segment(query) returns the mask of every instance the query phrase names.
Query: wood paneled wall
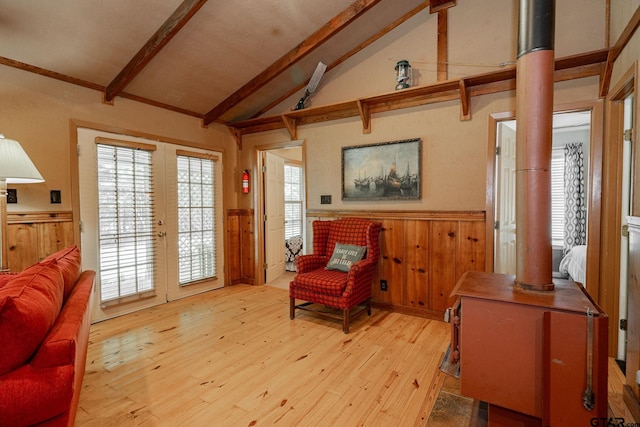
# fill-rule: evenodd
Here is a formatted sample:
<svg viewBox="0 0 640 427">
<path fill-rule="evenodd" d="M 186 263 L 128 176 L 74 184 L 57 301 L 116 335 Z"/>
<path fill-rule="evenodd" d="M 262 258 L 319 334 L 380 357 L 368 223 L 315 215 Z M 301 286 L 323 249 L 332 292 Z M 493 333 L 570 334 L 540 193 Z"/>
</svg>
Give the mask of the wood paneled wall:
<svg viewBox="0 0 640 427">
<path fill-rule="evenodd" d="M 8 213 L 7 218 L 7 234 L 9 250 L 8 255 L 10 272 L 18 272 L 40 261 L 49 255 L 74 243 L 73 236 L 72 212 L 51 213 L 40 212 L 38 213 Z"/>
<path fill-rule="evenodd" d="M 255 244 L 254 221 L 254 211 L 251 209 L 237 209 L 227 211 L 227 241 L 228 247 L 227 266 L 228 264 L 227 274 L 229 278 L 229 284 L 236 284 L 238 283 L 255 284 Z"/>
<path fill-rule="evenodd" d="M 443 312 L 455 301 L 450 294 L 461 275 L 468 270 L 487 271 L 485 251 L 487 236 L 484 211 L 429 212 L 308 212 L 307 217 L 309 225 L 314 219 L 327 220 L 350 216 L 360 216 L 383 223 L 380 239 L 381 258 L 373 284 L 372 295 L 374 302 L 379 306 L 410 314 L 442 319 Z M 380 280 L 387 280 L 387 291 L 381 290 Z M 311 248 L 313 243 L 308 243 L 306 248 Z"/>
</svg>

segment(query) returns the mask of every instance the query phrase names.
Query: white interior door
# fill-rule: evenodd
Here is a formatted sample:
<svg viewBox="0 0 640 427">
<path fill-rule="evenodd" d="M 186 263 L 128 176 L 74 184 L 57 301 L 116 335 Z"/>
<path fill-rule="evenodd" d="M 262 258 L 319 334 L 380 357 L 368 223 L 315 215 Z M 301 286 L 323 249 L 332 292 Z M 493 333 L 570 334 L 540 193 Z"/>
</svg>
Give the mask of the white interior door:
<svg viewBox="0 0 640 427">
<path fill-rule="evenodd" d="M 265 283 L 269 283 L 280 276 L 285 273 L 285 226 L 284 203 L 284 159 L 268 152 L 264 152 L 263 163 L 265 167 L 264 177 L 265 197 L 265 258 L 266 262 L 265 271 Z"/>
<path fill-rule="evenodd" d="M 628 225 L 628 216 L 631 215 L 631 193 L 632 171 L 632 142 L 631 138 L 633 125 L 633 94 L 624 99 L 624 123 L 625 135 L 623 139 L 622 181 L 621 192 L 621 224 L 622 226 L 620 238 L 620 277 L 619 300 L 619 319 L 627 319 L 628 309 L 628 266 L 629 248 Z M 617 360 L 626 360 L 626 342 L 627 338 L 626 330 L 622 329 L 618 323 L 618 339 Z"/>
<path fill-rule="evenodd" d="M 515 193 L 516 145 L 516 135 L 515 130 L 503 123 L 499 123 L 496 157 L 497 186 L 496 193 L 496 207 L 495 260 L 494 272 L 505 274 L 515 274 L 516 270 L 516 210 Z"/>
</svg>

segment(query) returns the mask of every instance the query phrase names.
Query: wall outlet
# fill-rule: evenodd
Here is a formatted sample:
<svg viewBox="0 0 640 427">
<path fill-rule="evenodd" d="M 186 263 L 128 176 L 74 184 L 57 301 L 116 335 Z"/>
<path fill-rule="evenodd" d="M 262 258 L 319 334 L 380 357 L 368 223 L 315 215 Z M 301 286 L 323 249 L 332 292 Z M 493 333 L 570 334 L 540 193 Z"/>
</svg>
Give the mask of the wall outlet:
<svg viewBox="0 0 640 427">
<path fill-rule="evenodd" d="M 332 202 L 332 200 L 331 195 L 322 195 L 320 196 L 321 202 L 321 204 L 331 204 Z"/>
<path fill-rule="evenodd" d="M 387 281 L 383 279 L 381 279 L 380 282 L 380 290 L 383 291 L 387 291 Z"/>
</svg>

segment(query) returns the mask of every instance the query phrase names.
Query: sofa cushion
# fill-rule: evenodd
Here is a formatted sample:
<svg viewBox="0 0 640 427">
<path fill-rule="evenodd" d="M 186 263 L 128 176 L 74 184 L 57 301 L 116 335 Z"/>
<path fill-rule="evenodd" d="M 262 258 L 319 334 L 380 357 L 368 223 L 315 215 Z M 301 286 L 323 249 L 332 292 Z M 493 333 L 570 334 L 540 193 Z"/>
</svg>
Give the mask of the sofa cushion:
<svg viewBox="0 0 640 427">
<path fill-rule="evenodd" d="M 64 281 L 64 286 L 63 301 L 67 301 L 66 300 L 77 281 L 81 272 L 81 256 L 80 251 L 77 245 L 72 245 L 48 256 L 41 262 L 45 263 L 55 259 L 62 273 Z"/>
<path fill-rule="evenodd" d="M 36 264 L 24 270 L 0 289 L 0 343 L 2 343 L 2 352 L 0 352 L 0 375 L 16 368 L 25 363 L 34 353 L 54 323 L 61 309 L 63 298 L 63 278 L 55 259 L 48 262 Z"/>
<path fill-rule="evenodd" d="M 347 273 L 336 270 L 328 270 L 322 268 L 306 273 L 298 274 L 290 286 L 320 294 L 332 296 L 342 296 L 347 284 Z"/>
</svg>

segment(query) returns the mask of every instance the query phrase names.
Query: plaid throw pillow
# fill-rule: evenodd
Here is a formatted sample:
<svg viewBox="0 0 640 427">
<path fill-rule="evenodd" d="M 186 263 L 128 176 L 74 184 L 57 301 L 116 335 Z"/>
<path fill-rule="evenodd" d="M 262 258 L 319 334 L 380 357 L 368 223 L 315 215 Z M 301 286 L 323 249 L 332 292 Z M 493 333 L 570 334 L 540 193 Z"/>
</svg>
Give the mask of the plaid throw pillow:
<svg viewBox="0 0 640 427">
<path fill-rule="evenodd" d="M 348 272 L 352 264 L 362 259 L 362 257 L 366 248 L 362 246 L 343 244 L 337 243 L 333 253 L 327 265 L 326 269 L 331 270 L 337 270 L 345 272 Z"/>
</svg>

